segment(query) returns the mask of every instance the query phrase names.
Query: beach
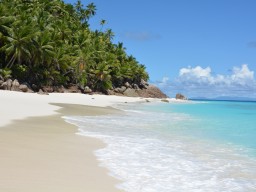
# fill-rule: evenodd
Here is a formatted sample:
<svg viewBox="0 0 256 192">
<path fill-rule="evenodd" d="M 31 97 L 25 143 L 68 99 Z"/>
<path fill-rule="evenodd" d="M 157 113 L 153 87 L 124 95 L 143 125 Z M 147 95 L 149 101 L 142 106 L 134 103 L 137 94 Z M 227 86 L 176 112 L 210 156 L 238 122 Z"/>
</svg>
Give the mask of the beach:
<svg viewBox="0 0 256 192">
<path fill-rule="evenodd" d="M 112 105 L 116 103 L 141 101 L 141 98 L 132 98 L 111 96 L 97 95 L 69 94 L 70 93 L 60 94 L 41 95 L 34 93 L 26 93 L 6 91 L 0 91 L 0 104 L 1 108 L 0 123 L 0 186 L 0 191 L 18 192 L 30 192 L 34 191 L 43 192 L 88 191 L 92 192 L 103 191 L 121 191 L 115 187 L 120 181 L 109 176 L 107 168 L 99 167 L 96 158 L 93 153 L 96 149 L 103 148 L 104 144 L 99 140 L 93 138 L 85 137 L 75 134 L 79 131 L 74 125 L 67 123 L 60 117 L 70 115 L 96 115 L 120 113 L 122 112 L 110 107 Z"/>
<path fill-rule="evenodd" d="M 42 95 L 35 93 L 26 93 L 7 91 L 0 91 L 0 171 L 0 191 L 17 192 L 68 192 L 72 191 L 109 192 L 121 191 L 134 192 L 171 192 L 184 191 L 191 192 L 206 191 L 213 192 L 226 191 L 235 192 L 240 191 L 252 192 L 256 190 L 255 124 L 256 102 L 214 101 L 181 101 L 173 99 L 168 99 L 169 103 L 163 102 L 159 99 L 152 99 L 99 95 L 91 95 L 67 93 L 54 93 L 47 95 Z"/>
</svg>

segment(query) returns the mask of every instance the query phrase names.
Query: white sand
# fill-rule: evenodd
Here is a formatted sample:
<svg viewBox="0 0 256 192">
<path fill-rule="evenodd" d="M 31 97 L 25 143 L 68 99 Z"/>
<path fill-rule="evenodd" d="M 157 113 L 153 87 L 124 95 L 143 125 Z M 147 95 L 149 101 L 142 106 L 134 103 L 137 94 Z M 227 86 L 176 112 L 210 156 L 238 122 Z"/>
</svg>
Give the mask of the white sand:
<svg viewBox="0 0 256 192">
<path fill-rule="evenodd" d="M 41 95 L 34 93 L 26 93 L 10 91 L 0 91 L 0 127 L 9 124 L 12 120 L 16 120 L 23 119 L 29 117 L 41 116 L 57 114 L 56 110 L 60 108 L 49 104 L 50 103 L 58 103 L 73 104 L 77 104 L 91 106 L 97 106 L 102 107 L 111 106 L 117 103 L 131 102 L 142 101 L 142 98 L 123 97 L 117 96 L 95 95 L 89 95 L 74 93 L 52 93 L 48 95 Z"/>
</svg>

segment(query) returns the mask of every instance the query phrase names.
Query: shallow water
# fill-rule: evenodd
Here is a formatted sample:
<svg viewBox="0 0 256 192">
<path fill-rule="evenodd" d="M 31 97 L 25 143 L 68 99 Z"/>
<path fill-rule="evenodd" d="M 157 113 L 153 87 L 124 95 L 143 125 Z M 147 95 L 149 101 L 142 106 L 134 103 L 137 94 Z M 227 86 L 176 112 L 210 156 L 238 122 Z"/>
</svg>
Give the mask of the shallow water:
<svg viewBox="0 0 256 192">
<path fill-rule="evenodd" d="M 110 171 L 111 175 L 123 181 L 118 187 L 128 192 L 178 192 L 182 191 L 191 192 L 252 192 L 256 190 L 256 103 L 250 102 L 193 102 L 182 104 L 167 103 L 151 104 L 139 104 L 116 106 L 126 111 L 126 115 L 113 115 L 82 117 L 65 117 L 68 122 L 75 124 L 79 127 L 79 134 L 99 138 L 107 144 L 106 148 L 96 151 L 95 154 L 100 161 L 102 166 L 107 167 Z"/>
</svg>

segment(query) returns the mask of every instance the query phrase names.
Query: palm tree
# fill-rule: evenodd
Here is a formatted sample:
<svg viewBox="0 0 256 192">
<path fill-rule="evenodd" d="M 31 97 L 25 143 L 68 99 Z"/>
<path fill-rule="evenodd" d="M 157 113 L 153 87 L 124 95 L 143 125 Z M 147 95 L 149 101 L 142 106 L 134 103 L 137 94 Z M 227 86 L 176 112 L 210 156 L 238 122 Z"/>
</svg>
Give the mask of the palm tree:
<svg viewBox="0 0 256 192">
<path fill-rule="evenodd" d="M 103 27 L 106 23 L 106 20 L 103 19 L 100 21 L 101 29 L 100 31 L 102 31 Z"/>
<path fill-rule="evenodd" d="M 33 39 L 33 48 L 32 52 L 31 65 L 40 65 L 38 66 L 48 65 L 52 62 L 52 58 L 53 58 L 55 54 L 54 49 L 54 43 L 51 39 L 50 33 L 47 31 L 43 31 L 45 32 L 42 32 L 37 36 Z"/>
<path fill-rule="evenodd" d="M 85 15 L 87 20 L 89 20 L 90 17 L 95 15 L 96 13 L 96 7 L 94 3 L 91 3 L 86 6 Z"/>
<path fill-rule="evenodd" d="M 8 31 L 12 30 L 11 29 L 12 24 L 15 20 L 15 17 L 10 15 L 7 15 L 6 13 L 7 11 L 6 6 L 5 6 L 2 4 L 0 4 L 0 50 L 7 42 Z M 6 67 L 4 66 L 6 65 L 5 58 L 5 50 L 3 49 L 1 50 L 0 51 L 0 68 Z"/>
<path fill-rule="evenodd" d="M 21 78 L 30 83 L 38 83 L 38 85 L 53 85 L 75 83 L 83 86 L 88 85 L 96 91 L 104 91 L 112 87 L 121 86 L 127 81 L 132 83 L 137 82 L 143 79 L 147 80 L 148 76 L 145 70 L 145 66 L 141 65 L 134 57 L 127 55 L 125 48 L 122 43 L 115 44 L 112 42 L 114 35 L 111 29 L 107 29 L 104 33 L 102 30 L 106 22 L 104 19 L 100 21 L 101 30 L 91 30 L 88 23 L 89 19 L 96 14 L 96 7 L 94 3 L 90 3 L 84 8 L 80 0 L 74 5 L 66 4 L 61 0 L 0 0 L 0 70 L 2 74 L 13 75 L 14 78 Z"/>
<path fill-rule="evenodd" d="M 93 88 L 97 90 L 104 91 L 108 89 L 112 88 L 112 84 L 111 77 L 110 73 L 111 73 L 110 65 L 109 65 L 105 62 L 98 64 L 96 69 L 93 71 L 94 83 Z"/>
<path fill-rule="evenodd" d="M 11 68 L 16 61 L 18 63 L 16 64 L 21 64 L 23 62 L 27 62 L 31 57 L 31 52 L 30 48 L 32 43 L 32 39 L 37 33 L 30 23 L 28 23 L 24 25 L 18 22 L 14 24 L 15 27 L 8 30 L 7 43 L 0 49 L 5 50 L 7 57 L 6 59 L 9 60 L 9 61 L 6 67 Z"/>
</svg>

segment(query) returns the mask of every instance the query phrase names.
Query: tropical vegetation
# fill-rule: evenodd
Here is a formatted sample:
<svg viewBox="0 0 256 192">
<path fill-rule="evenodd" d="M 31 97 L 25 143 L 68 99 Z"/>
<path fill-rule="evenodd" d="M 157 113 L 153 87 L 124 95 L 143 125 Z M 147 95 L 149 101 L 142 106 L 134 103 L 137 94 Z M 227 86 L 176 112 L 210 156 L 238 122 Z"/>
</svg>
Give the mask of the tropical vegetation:
<svg viewBox="0 0 256 192">
<path fill-rule="evenodd" d="M 74 5 L 65 3 L 61 0 L 0 0 L 0 75 L 3 77 L 11 77 L 27 83 L 31 85 L 35 84 L 39 86 L 53 86 L 75 84 L 81 86 L 87 86 L 96 91 L 105 91 L 111 88 L 123 86 L 126 82 L 133 84 L 133 83 L 139 83 L 142 79 L 148 81 L 148 75 L 143 64 L 141 64 L 132 56 L 127 54 L 123 43 L 113 43 L 114 34 L 111 29 L 102 30 L 106 22 L 104 19 L 98 24 L 101 25 L 100 30 L 91 30 L 89 23 L 90 18 L 96 14 L 96 7 L 94 3 L 89 3 L 86 7 L 78 0 Z"/>
</svg>

